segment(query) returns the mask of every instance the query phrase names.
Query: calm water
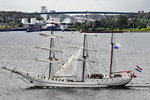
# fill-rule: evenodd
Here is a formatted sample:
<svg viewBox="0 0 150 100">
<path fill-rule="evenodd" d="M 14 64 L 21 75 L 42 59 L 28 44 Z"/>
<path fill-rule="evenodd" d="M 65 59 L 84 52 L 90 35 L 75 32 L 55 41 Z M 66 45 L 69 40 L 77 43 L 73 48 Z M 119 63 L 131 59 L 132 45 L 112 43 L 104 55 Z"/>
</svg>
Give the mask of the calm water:
<svg viewBox="0 0 150 100">
<path fill-rule="evenodd" d="M 11 74 L 10 72 L 0 69 L 0 100 L 150 100 L 150 61 L 150 34 L 146 33 L 133 33 L 131 34 L 126 33 L 122 34 L 115 34 L 115 41 L 121 45 L 118 51 L 116 51 L 118 55 L 115 59 L 116 61 L 116 65 L 115 70 L 126 70 L 130 69 L 134 70 L 135 66 L 138 65 L 142 67 L 143 71 L 142 73 L 136 72 L 137 78 L 132 80 L 128 85 L 126 89 L 114 89 L 110 88 L 90 89 L 75 89 L 77 88 L 69 89 L 62 88 L 52 89 L 33 89 L 29 88 L 28 84 L 24 83 L 21 79 L 14 74 Z M 49 47 L 49 38 L 44 38 L 38 35 L 38 32 L 29 33 L 23 32 L 0 32 L 0 67 L 5 66 L 12 68 L 20 69 L 27 71 L 35 72 L 40 73 L 46 73 L 45 69 L 47 68 L 47 64 L 43 63 L 35 62 L 32 58 L 47 58 L 48 52 L 42 52 L 33 48 L 36 46 Z M 72 45 L 79 46 L 82 42 L 83 35 L 75 34 L 71 34 L 71 32 L 55 33 L 65 37 L 61 40 L 60 39 L 61 46 L 64 51 L 63 59 L 65 59 L 71 55 L 75 50 L 68 50 L 67 44 Z M 102 47 L 106 49 L 109 48 L 109 45 L 105 45 L 110 42 L 110 34 L 99 34 L 98 39 L 93 41 L 96 43 L 96 48 L 99 49 Z M 108 72 L 107 67 L 109 65 L 109 61 L 106 59 L 109 59 L 109 50 L 102 53 L 98 52 L 97 58 L 99 58 L 101 63 L 102 61 L 105 67 L 103 71 L 107 73 Z M 121 58 L 122 55 L 125 58 Z M 47 31 L 43 33 L 48 33 Z M 103 49 L 100 50 L 103 51 Z"/>
</svg>

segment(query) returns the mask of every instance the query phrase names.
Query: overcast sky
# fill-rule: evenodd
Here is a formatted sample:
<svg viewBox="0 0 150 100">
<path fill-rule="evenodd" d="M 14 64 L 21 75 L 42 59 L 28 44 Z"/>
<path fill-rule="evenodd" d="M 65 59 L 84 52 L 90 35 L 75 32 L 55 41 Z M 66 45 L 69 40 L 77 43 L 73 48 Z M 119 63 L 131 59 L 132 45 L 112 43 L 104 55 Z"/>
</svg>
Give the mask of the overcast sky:
<svg viewBox="0 0 150 100">
<path fill-rule="evenodd" d="M 41 10 L 41 6 L 47 6 L 48 11 L 52 10 L 61 11 L 116 11 L 133 12 L 137 12 L 142 10 L 146 12 L 150 12 L 150 0 L 0 0 L 0 11 L 16 11 L 31 12 L 35 12 L 35 11 L 39 12 Z"/>
</svg>

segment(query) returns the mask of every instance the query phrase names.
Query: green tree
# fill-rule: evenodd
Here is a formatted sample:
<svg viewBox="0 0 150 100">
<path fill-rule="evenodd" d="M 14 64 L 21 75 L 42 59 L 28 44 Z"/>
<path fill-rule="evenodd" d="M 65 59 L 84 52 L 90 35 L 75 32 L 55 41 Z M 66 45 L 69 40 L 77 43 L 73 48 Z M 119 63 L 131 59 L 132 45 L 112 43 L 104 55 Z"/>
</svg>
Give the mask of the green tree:
<svg viewBox="0 0 150 100">
<path fill-rule="evenodd" d="M 117 19 L 116 22 L 117 26 L 119 29 L 120 30 L 124 29 L 122 28 L 127 28 L 128 23 L 128 19 L 127 16 L 123 15 L 119 15 L 118 17 L 117 15 Z"/>
<path fill-rule="evenodd" d="M 101 26 L 101 21 L 96 20 L 94 23 L 94 26 L 97 28 Z"/>
</svg>

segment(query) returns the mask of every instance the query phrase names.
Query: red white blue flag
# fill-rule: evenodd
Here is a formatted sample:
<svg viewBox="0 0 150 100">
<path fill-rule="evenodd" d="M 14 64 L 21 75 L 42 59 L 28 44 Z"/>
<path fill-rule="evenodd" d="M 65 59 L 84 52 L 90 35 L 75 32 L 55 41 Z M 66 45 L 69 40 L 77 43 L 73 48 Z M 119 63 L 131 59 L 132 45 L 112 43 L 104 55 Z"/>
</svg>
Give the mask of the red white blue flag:
<svg viewBox="0 0 150 100">
<path fill-rule="evenodd" d="M 142 68 L 141 68 L 137 65 L 135 69 L 136 70 L 139 72 L 142 72 Z"/>
</svg>

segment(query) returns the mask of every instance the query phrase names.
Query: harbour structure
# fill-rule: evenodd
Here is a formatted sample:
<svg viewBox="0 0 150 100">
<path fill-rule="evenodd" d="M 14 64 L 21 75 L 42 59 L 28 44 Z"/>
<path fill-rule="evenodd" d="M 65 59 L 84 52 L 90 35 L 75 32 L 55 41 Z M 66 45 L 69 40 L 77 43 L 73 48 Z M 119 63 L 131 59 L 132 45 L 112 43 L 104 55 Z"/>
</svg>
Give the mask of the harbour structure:
<svg viewBox="0 0 150 100">
<path fill-rule="evenodd" d="M 91 14 L 105 14 L 103 15 L 110 14 L 114 15 L 123 14 L 137 14 L 139 13 L 131 12 L 109 12 L 95 11 L 71 11 L 65 12 L 61 11 L 63 12 L 45 12 L 41 13 L 43 12 L 39 13 L 38 12 L 32 13 L 23 13 L 26 15 L 37 15 L 41 14 L 39 15 L 46 14 L 88 14 L 86 13 Z"/>
</svg>

